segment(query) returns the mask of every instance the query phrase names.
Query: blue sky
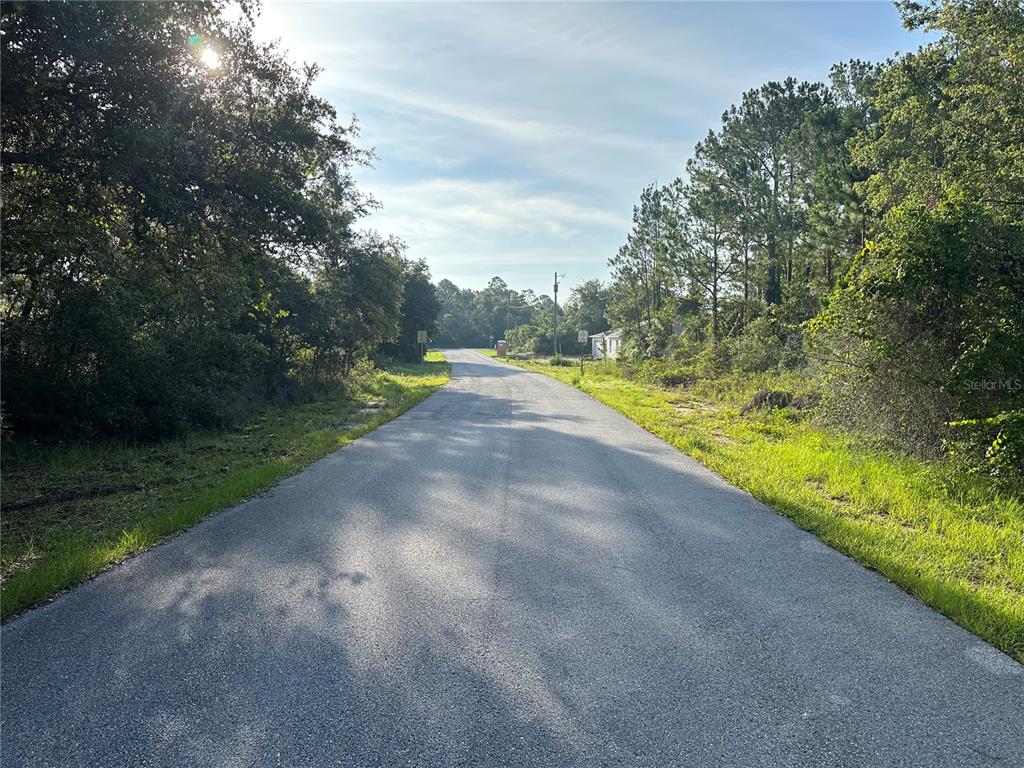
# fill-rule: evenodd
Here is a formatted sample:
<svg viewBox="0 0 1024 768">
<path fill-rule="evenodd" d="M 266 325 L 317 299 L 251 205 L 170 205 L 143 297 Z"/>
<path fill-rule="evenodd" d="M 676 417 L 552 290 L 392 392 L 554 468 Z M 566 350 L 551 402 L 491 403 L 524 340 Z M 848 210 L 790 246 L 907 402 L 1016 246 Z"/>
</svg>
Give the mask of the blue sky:
<svg viewBox="0 0 1024 768">
<path fill-rule="evenodd" d="M 884 2 L 716 3 L 529 3 L 509 4 L 266 2 L 256 30 L 263 39 L 278 39 L 294 61 L 316 61 L 325 68 L 316 89 L 344 115 L 358 116 L 362 144 L 377 150 L 375 167 L 356 172 L 360 185 L 383 205 L 365 224 L 407 241 L 410 257 L 427 259 L 435 279 L 448 278 L 464 287 L 481 288 L 496 274 L 515 287 L 550 294 L 552 271 L 564 273 L 567 288 L 590 277 L 608 277 L 607 261 L 625 238 L 633 205 L 642 187 L 652 181 L 667 182 L 679 174 L 694 145 L 745 90 L 790 75 L 809 80 L 825 79 L 833 62 L 853 58 L 880 60 L 917 47 L 925 38 L 905 31 L 893 6 Z"/>
</svg>

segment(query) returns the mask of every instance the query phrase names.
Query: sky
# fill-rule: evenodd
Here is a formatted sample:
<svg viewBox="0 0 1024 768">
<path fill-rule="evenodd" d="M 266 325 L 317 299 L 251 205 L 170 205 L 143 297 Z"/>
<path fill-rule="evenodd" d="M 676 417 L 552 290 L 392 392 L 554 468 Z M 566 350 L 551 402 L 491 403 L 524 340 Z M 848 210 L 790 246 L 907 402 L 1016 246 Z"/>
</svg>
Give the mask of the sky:
<svg viewBox="0 0 1024 768">
<path fill-rule="evenodd" d="M 426 260 L 436 281 L 447 277 L 461 287 L 480 289 L 496 274 L 517 289 L 550 295 L 554 271 L 564 274 L 565 289 L 589 278 L 608 278 L 607 261 L 625 240 L 634 204 L 646 183 L 667 183 L 680 174 L 694 146 L 746 90 L 790 75 L 805 80 L 824 80 L 833 62 L 854 58 L 877 61 L 919 47 L 925 36 L 903 30 L 896 9 L 884 2 L 550 3 L 412 3 L 265 2 L 255 32 L 263 40 L 278 40 L 293 62 L 318 62 L 324 69 L 314 90 L 333 104 L 342 118 L 357 116 L 361 145 L 376 151 L 373 167 L 356 169 L 357 182 L 382 206 L 363 225 L 406 241 L 409 257 Z"/>
</svg>

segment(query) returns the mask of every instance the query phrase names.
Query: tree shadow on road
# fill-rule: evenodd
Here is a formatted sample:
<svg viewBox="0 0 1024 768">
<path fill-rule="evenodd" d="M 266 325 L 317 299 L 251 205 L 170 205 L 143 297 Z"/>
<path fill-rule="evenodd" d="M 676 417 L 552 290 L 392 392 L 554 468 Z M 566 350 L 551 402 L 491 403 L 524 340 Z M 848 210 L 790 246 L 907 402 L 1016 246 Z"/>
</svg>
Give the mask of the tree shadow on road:
<svg viewBox="0 0 1024 768">
<path fill-rule="evenodd" d="M 4 627 L 3 689 L 4 763 L 204 765 L 487 766 L 870 764 L 880 754 L 916 754 L 929 765 L 966 765 L 978 757 L 952 735 L 968 727 L 993 744 L 1012 744 L 1014 723 L 999 714 L 1020 698 L 1011 678 L 986 677 L 963 665 L 962 648 L 936 649 L 938 616 L 610 411 L 584 406 L 586 395 L 552 388 L 519 369 L 459 363 L 454 383 L 398 419 L 246 504 L 235 507 L 50 605 Z M 459 376 L 487 376 L 489 392 L 460 387 Z M 931 654 L 929 680 L 919 676 L 922 654 Z"/>
</svg>

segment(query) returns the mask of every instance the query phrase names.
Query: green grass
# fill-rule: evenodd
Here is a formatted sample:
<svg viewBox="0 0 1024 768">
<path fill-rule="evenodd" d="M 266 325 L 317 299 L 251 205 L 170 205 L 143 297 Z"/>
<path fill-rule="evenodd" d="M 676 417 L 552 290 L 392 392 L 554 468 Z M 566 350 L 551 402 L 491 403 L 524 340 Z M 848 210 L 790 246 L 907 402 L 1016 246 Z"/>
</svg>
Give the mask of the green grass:
<svg viewBox="0 0 1024 768">
<path fill-rule="evenodd" d="M 236 431 L 194 434 L 180 440 L 137 446 L 115 443 L 45 446 L 16 441 L 4 445 L 2 503 L 37 500 L 31 507 L 6 509 L 0 523 L 2 546 L 0 550 L 0 613 L 6 618 L 36 604 L 217 511 L 260 492 L 415 405 L 447 381 L 450 367 L 439 353 L 430 353 L 425 365 L 399 365 L 362 377 L 347 389 L 313 403 L 267 410 Z M 359 413 L 366 403 L 373 401 L 384 407 Z"/>
<path fill-rule="evenodd" d="M 626 380 L 613 363 L 590 363 L 582 379 L 577 368 L 552 367 L 540 361 L 514 363 L 576 386 L 688 454 L 841 551 L 881 573 L 940 612 L 1020 661 L 1024 661 L 1024 494 L 1002 489 L 986 479 L 967 475 L 943 462 L 918 460 L 881 449 L 858 437 L 827 430 L 787 409 L 739 416 L 739 407 L 758 387 L 795 388 L 799 380 L 768 376 L 732 376 L 682 389 L 667 389 Z"/>
</svg>

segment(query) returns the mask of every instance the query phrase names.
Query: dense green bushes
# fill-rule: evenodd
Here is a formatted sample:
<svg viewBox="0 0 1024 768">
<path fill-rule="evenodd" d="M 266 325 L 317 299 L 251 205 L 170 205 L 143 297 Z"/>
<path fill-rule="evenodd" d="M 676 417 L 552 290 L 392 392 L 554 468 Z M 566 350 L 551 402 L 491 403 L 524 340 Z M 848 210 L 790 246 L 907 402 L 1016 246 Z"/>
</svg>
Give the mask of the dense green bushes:
<svg viewBox="0 0 1024 768">
<path fill-rule="evenodd" d="M 1024 487 L 1024 411 L 1009 411 L 990 418 L 962 420 L 951 423 L 946 446 L 947 451 L 959 465 L 974 473 L 985 474 L 1018 487 Z"/>
<path fill-rule="evenodd" d="M 266 399 L 295 397 L 297 386 L 337 377 L 399 332 L 406 270 L 400 244 L 353 230 L 367 204 L 351 181 L 349 167 L 364 160 L 353 126 L 340 124 L 331 105 L 311 93 L 317 68 L 294 69 L 275 49 L 255 42 L 249 20 L 227 23 L 217 3 L 5 3 L 2 10 L 3 298 L 4 427 L 25 435 L 102 434 L 144 439 L 232 421 Z M 219 67 L 203 64 L 207 48 L 219 53 Z"/>
<path fill-rule="evenodd" d="M 804 350 L 803 329 L 801 323 L 785 319 L 785 313 L 774 306 L 768 306 L 762 315 L 754 319 L 737 335 L 724 340 L 722 344 L 732 366 L 741 371 L 754 372 L 802 368 L 807 362 Z"/>
<path fill-rule="evenodd" d="M 522 324 L 511 329 L 505 334 L 509 351 L 515 354 L 538 355 L 551 349 L 550 339 L 545 337 L 544 333 L 538 326 L 531 324 Z"/>
</svg>

